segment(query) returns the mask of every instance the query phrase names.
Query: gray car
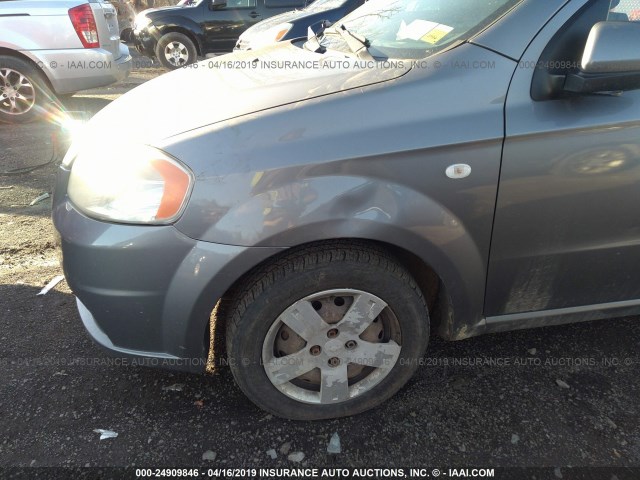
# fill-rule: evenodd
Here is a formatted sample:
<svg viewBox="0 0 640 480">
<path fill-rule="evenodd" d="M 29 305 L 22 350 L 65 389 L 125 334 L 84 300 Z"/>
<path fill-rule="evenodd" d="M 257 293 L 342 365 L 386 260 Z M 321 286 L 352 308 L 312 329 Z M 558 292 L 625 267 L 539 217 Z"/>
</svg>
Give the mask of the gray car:
<svg viewBox="0 0 640 480">
<path fill-rule="evenodd" d="M 56 108 L 51 108 L 56 101 L 55 95 L 68 95 L 83 90 L 107 85 L 125 79 L 130 72 L 132 61 L 128 48 L 120 42 L 116 9 L 109 2 L 97 0 L 0 0 L 0 121 L 11 122 L 24 122 L 32 120 L 50 111 L 56 115 Z"/>
<path fill-rule="evenodd" d="M 372 0 L 303 46 L 286 43 L 212 59 L 144 84 L 99 112 L 66 156 L 59 172 L 53 214 L 62 247 L 65 276 L 75 293 L 82 321 L 94 340 L 116 354 L 135 357 L 148 364 L 199 372 L 227 363 L 240 387 L 260 408 L 291 419 L 319 419 L 351 415 L 375 407 L 398 391 L 419 367 L 431 330 L 452 341 L 487 333 L 640 313 L 640 201 L 640 23 L 608 20 L 610 13 L 625 13 L 607 0 Z M 119 145 L 99 141 L 107 125 Z M 180 100 L 162 101 L 181 84 Z"/>
</svg>

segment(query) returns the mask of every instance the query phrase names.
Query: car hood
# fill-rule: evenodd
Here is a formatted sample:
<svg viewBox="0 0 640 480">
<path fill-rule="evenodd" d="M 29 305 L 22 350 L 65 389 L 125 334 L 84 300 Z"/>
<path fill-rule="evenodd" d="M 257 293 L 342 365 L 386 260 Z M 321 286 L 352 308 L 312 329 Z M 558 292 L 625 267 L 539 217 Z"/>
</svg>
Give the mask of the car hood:
<svg viewBox="0 0 640 480">
<path fill-rule="evenodd" d="M 386 68 L 336 68 L 335 65 L 352 64 L 354 60 L 342 52 L 314 53 L 285 42 L 255 50 L 235 53 L 206 60 L 186 68 L 165 74 L 134 89 L 113 102 L 98 113 L 89 123 L 89 133 L 109 130 L 113 138 L 150 144 L 181 133 L 248 114 L 397 78 L 410 70 L 410 62 L 394 62 Z M 284 62 L 296 62 L 297 68 L 283 68 Z M 335 62 L 323 68 L 316 68 L 324 60 Z"/>
<path fill-rule="evenodd" d="M 140 14 L 147 16 L 149 16 L 150 13 L 152 17 L 167 13 L 178 12 L 183 11 L 186 9 L 198 8 L 193 6 L 179 6 L 173 5 L 175 6 L 170 6 L 154 8 L 143 10 Z"/>
</svg>

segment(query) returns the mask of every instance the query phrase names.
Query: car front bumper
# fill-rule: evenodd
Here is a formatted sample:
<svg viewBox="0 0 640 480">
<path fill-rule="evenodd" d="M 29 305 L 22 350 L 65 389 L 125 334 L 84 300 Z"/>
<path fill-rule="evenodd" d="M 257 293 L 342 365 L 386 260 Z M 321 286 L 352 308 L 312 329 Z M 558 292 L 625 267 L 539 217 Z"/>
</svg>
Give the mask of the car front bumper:
<svg viewBox="0 0 640 480">
<path fill-rule="evenodd" d="M 130 34 L 129 38 L 139 53 L 148 57 L 153 58 L 156 56 L 155 51 L 157 43 L 162 34 L 152 25 L 150 25 L 141 29 L 136 29 Z"/>
<path fill-rule="evenodd" d="M 99 48 L 93 49 L 41 50 L 27 52 L 41 69 L 48 78 L 55 92 L 59 94 L 74 93 L 83 90 L 105 86 L 127 79 L 132 67 L 132 58 L 126 45 L 119 43 L 119 57 L 115 60 L 113 53 Z"/>
<path fill-rule="evenodd" d="M 255 248 L 216 244 L 191 239 L 172 226 L 152 226 L 113 224 L 89 218 L 76 209 L 65 195 L 69 172 L 61 167 L 54 196 L 53 221 L 58 232 L 65 278 L 78 300 L 78 309 L 85 327 L 97 343 L 120 356 L 137 358 L 143 364 L 196 372 L 204 372 L 209 348 L 209 321 L 211 312 L 217 301 L 241 275 L 268 257 L 283 250 L 278 248 Z"/>
</svg>

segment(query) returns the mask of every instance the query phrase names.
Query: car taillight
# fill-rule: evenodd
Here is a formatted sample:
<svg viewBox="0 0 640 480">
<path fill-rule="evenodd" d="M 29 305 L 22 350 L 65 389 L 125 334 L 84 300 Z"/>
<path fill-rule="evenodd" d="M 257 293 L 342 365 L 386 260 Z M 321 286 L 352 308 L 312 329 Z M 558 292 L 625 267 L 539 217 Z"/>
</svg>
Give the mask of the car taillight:
<svg viewBox="0 0 640 480">
<path fill-rule="evenodd" d="M 97 27 L 94 15 L 90 5 L 88 3 L 69 9 L 69 16 L 76 32 L 85 48 L 95 48 L 99 47 L 99 41 Z"/>
</svg>

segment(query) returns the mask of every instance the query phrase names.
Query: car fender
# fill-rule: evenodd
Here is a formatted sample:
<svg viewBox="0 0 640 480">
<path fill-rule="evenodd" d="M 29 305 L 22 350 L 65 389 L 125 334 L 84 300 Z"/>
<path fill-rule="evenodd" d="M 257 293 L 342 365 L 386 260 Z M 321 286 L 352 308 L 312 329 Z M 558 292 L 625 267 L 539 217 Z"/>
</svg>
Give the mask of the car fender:
<svg viewBox="0 0 640 480">
<path fill-rule="evenodd" d="M 264 221 L 273 230 L 256 245 L 262 247 L 297 246 L 318 241 L 344 238 L 368 240 L 392 246 L 415 255 L 439 276 L 446 288 L 453 314 L 440 325 L 440 334 L 449 339 L 461 339 L 480 333 L 483 327 L 481 316 L 483 292 L 476 287 L 483 284 L 486 275 L 485 262 L 481 250 L 463 220 L 433 198 L 405 186 L 366 178 L 350 177 L 347 181 L 339 176 L 293 182 L 255 198 L 251 204 L 262 209 Z M 300 203 L 275 200 L 288 197 L 279 192 L 300 192 Z M 256 213 L 249 204 L 238 205 L 238 211 L 243 211 L 243 218 L 253 218 Z M 306 203 L 314 196 L 313 192 L 322 190 L 330 192 Z M 238 217 L 229 221 L 238 225 Z"/>
<path fill-rule="evenodd" d="M 283 182 L 267 174 L 245 178 L 252 193 L 242 198 L 230 209 L 220 215 L 211 231 L 202 236 L 230 245 L 248 245 L 266 250 L 294 247 L 319 241 L 348 238 L 383 243 L 411 253 L 420 258 L 425 265 L 432 268 L 446 287 L 453 313 L 440 324 L 440 333 L 448 339 L 461 339 L 480 333 L 483 326 L 481 315 L 484 290 L 477 287 L 484 285 L 486 269 L 482 246 L 478 245 L 462 220 L 435 199 L 406 186 L 372 178 L 357 176 L 328 176 L 296 178 Z M 216 215 L 210 209 L 202 215 Z M 238 271 L 238 279 L 245 272 Z M 215 189 L 221 185 L 209 185 Z M 232 184 L 239 185 L 237 178 Z"/>
<path fill-rule="evenodd" d="M 155 19 L 151 22 L 154 28 L 151 32 L 157 43 L 163 35 L 172 32 L 182 33 L 194 40 L 198 52 L 201 56 L 203 49 L 203 45 L 204 33 L 200 25 L 192 19 L 179 16 L 170 16 L 159 19 Z"/>
<path fill-rule="evenodd" d="M 184 234 L 200 241 L 247 247 L 288 248 L 319 240 L 354 238 L 383 242 L 415 254 L 442 278 L 455 313 L 445 330 L 445 337 L 459 339 L 481 332 L 486 275 L 503 137 L 503 101 L 515 63 L 479 47 L 466 45 L 441 55 L 438 60 L 454 65 L 459 57 L 472 62 L 491 61 L 491 68 L 476 69 L 474 77 L 457 67 L 434 70 L 418 69 L 392 80 L 253 113 L 155 141 L 154 145 L 188 164 L 196 180 L 185 212 L 175 225 Z M 456 165 L 468 166 L 471 173 L 461 178 L 452 178 L 446 172 Z M 427 99 L 431 102 L 406 102 L 407 98 Z M 392 81 L 396 88 L 386 88 Z"/>
<path fill-rule="evenodd" d="M 39 59 L 33 52 L 20 50 L 14 45 L 3 42 L 0 45 L 0 55 L 8 55 L 24 59 L 36 66 L 48 83 L 48 87 L 52 85 L 50 67 Z"/>
</svg>

